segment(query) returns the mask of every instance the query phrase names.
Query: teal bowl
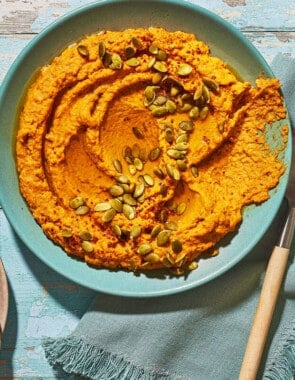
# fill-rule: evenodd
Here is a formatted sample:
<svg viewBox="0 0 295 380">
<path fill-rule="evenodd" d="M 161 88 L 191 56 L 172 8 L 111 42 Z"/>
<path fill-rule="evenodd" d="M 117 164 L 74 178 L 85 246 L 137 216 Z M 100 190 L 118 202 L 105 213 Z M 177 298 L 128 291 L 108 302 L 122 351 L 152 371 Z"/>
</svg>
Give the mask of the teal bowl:
<svg viewBox="0 0 295 380">
<path fill-rule="evenodd" d="M 18 178 L 15 163 L 15 130 L 17 114 L 24 90 L 34 74 L 39 68 L 47 63 L 65 47 L 82 36 L 99 30 L 116 30 L 128 28 L 158 26 L 171 30 L 181 30 L 193 33 L 210 46 L 212 54 L 221 58 L 235 68 L 243 79 L 254 83 L 256 78 L 262 73 L 267 76 L 273 76 L 269 67 L 258 51 L 238 30 L 218 16 L 200 7 L 183 1 L 163 0 L 132 0 L 124 1 L 108 0 L 87 5 L 61 17 L 36 36 L 19 55 L 12 65 L 3 82 L 0 93 L 0 200 L 6 216 L 17 234 L 32 252 L 52 269 L 77 283 L 95 290 L 111 294 L 134 297 L 150 297 L 177 293 L 207 283 L 228 270 L 246 256 L 261 238 L 272 222 L 281 204 L 286 187 L 291 156 L 291 139 L 284 153 L 284 159 L 287 169 L 276 189 L 271 192 L 271 198 L 260 206 L 247 208 L 244 213 L 244 219 L 236 234 L 222 244 L 219 256 L 206 260 L 201 260 L 199 268 L 186 277 L 166 277 L 159 273 L 141 274 L 136 276 L 132 273 L 93 268 L 66 255 L 60 248 L 47 239 L 39 225 L 34 220 L 19 190 Z"/>
</svg>

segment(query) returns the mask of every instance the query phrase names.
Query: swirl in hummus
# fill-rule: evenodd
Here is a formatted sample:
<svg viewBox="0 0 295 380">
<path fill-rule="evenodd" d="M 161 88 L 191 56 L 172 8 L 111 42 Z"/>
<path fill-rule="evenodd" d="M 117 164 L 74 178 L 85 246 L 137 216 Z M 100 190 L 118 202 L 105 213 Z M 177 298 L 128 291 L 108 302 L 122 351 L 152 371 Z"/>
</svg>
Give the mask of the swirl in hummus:
<svg viewBox="0 0 295 380">
<path fill-rule="evenodd" d="M 42 68 L 28 89 L 20 116 L 16 143 L 17 163 L 21 191 L 29 206 L 33 215 L 48 237 L 68 253 L 98 267 L 134 270 L 168 268 L 177 275 L 196 268 L 202 254 L 213 254 L 216 243 L 227 234 L 235 230 L 241 221 L 245 205 L 261 203 L 269 198 L 269 190 L 276 186 L 285 167 L 266 142 L 264 132 L 267 125 L 284 118 L 286 113 L 280 93 L 280 82 L 273 78 L 258 78 L 255 86 L 239 80 L 225 62 L 211 55 L 208 46 L 193 35 L 179 31 L 169 32 L 160 28 L 102 32 L 88 36 L 67 48 L 49 64 Z"/>
</svg>

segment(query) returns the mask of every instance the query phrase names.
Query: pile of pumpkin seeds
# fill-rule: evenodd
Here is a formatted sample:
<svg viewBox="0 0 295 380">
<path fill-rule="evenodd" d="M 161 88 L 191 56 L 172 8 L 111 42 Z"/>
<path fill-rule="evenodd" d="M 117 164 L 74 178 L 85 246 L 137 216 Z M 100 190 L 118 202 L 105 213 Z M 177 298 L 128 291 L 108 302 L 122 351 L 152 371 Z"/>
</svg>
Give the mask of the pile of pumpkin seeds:
<svg viewBox="0 0 295 380">
<path fill-rule="evenodd" d="M 151 83 L 144 88 L 144 104 L 151 112 L 153 116 L 158 117 L 175 113 L 188 113 L 189 118 L 179 122 L 179 131 L 176 137 L 172 126 L 165 125 L 163 129 L 165 139 L 170 145 L 166 153 L 176 164 L 166 164 L 164 168 L 156 165 L 153 171 L 154 177 L 144 172 L 145 163 L 149 160 L 156 163 L 163 152 L 160 147 L 156 147 L 149 151 L 136 144 L 124 148 L 123 157 L 128 165 L 129 175 L 123 173 L 122 164 L 118 158 L 114 159 L 113 165 L 117 173 L 114 185 L 109 188 L 110 200 L 95 205 L 94 212 L 102 212 L 102 222 L 111 224 L 112 230 L 119 240 L 136 239 L 143 233 L 140 225 L 136 224 L 128 231 L 112 222 L 117 213 L 122 213 L 129 221 L 136 217 L 136 207 L 144 201 L 146 188 L 154 186 L 156 178 L 163 180 L 167 175 L 176 182 L 181 182 L 181 173 L 188 169 L 186 157 L 189 150 L 189 137 L 195 128 L 193 120 L 199 119 L 204 120 L 208 115 L 210 107 L 211 92 L 219 93 L 219 85 L 215 80 L 208 77 L 203 77 L 201 82 L 193 93 L 187 92 L 181 82 L 181 78 L 189 77 L 193 71 L 193 67 L 185 62 L 180 64 L 177 71 L 180 80 L 169 75 L 168 54 L 153 43 L 144 51 L 140 40 L 134 36 L 125 48 L 123 55 L 108 51 L 103 41 L 98 44 L 98 55 L 104 66 L 114 70 L 119 70 L 123 68 L 124 63 L 131 67 L 135 67 L 141 64 L 140 55 L 144 52 L 150 55 L 147 65 L 149 70 L 153 71 Z M 164 266 L 169 268 L 177 275 L 183 274 L 184 270 L 195 270 L 198 265 L 195 261 L 187 264 L 181 241 L 172 237 L 174 232 L 179 228 L 176 223 L 169 220 L 169 211 L 164 208 L 158 213 L 158 221 L 151 230 L 150 237 L 157 247 L 167 247 L 167 251 L 163 259 L 154 251 L 152 244 L 148 241 L 141 244 L 137 247 L 137 253 L 142 257 L 144 262 L 143 266 L 161 261 Z M 70 201 L 70 207 L 74 209 L 77 215 L 84 215 L 89 212 L 89 208 L 82 197 L 77 196 Z M 93 248 L 91 243 L 92 235 L 87 231 L 81 231 L 79 235 L 82 241 L 82 248 L 87 252 L 92 252 Z M 187 206 L 184 201 L 170 208 L 178 215 L 184 214 Z M 144 140 L 145 136 L 143 130 L 138 126 L 133 126 L 132 131 L 137 139 Z M 77 49 L 79 54 L 87 60 L 89 57 L 89 52 L 86 46 L 78 44 Z M 160 194 L 165 198 L 168 191 L 166 184 L 162 184 L 160 188 Z M 190 169 L 193 176 L 198 177 L 198 169 L 193 164 Z M 63 232 L 63 237 L 71 237 L 71 231 L 66 228 Z M 132 180 L 136 172 L 141 172 L 136 181 Z M 137 265 L 133 262 L 131 266 L 135 270 Z"/>
</svg>

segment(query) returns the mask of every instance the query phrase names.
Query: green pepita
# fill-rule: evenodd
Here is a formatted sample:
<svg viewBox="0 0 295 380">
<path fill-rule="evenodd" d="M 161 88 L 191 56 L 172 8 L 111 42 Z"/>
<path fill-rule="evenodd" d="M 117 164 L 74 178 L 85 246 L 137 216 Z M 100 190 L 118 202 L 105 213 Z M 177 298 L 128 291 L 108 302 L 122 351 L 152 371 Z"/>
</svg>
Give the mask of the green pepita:
<svg viewBox="0 0 295 380">
<path fill-rule="evenodd" d="M 126 46 L 125 49 L 125 55 L 127 59 L 127 60 L 133 57 L 134 57 L 134 56 L 136 53 L 136 48 L 134 46 L 128 45 L 130 46 Z M 127 64 L 127 61 L 126 62 Z"/>
<path fill-rule="evenodd" d="M 72 209 L 76 209 L 81 206 L 84 205 L 85 201 L 83 197 L 79 196 L 72 198 L 69 203 L 69 205 Z"/>
<path fill-rule="evenodd" d="M 143 162 L 139 159 L 141 158 L 136 157 L 134 160 L 134 164 L 135 168 L 139 171 L 143 170 L 143 165 L 144 167 Z"/>
<path fill-rule="evenodd" d="M 76 215 L 85 215 L 90 211 L 89 207 L 85 205 L 82 205 L 77 208 L 75 210 Z"/>
<path fill-rule="evenodd" d="M 153 171 L 153 172 L 159 179 L 163 179 L 165 178 L 165 174 L 162 169 L 159 168 L 155 168 Z"/>
<path fill-rule="evenodd" d="M 136 206 L 137 202 L 135 198 L 133 198 L 131 194 L 124 194 L 123 197 L 123 202 L 131 206 Z"/>
<path fill-rule="evenodd" d="M 102 217 L 102 221 L 105 223 L 111 222 L 114 217 L 116 214 L 116 210 L 112 208 L 104 212 L 103 216 Z"/>
<path fill-rule="evenodd" d="M 179 123 L 179 127 L 184 131 L 188 132 L 192 132 L 194 129 L 194 123 L 190 120 L 184 120 Z"/>
<path fill-rule="evenodd" d="M 217 82 L 211 78 L 207 77 L 203 77 L 203 82 L 210 90 L 218 92 L 219 90 L 219 86 Z"/>
<path fill-rule="evenodd" d="M 85 252 L 89 253 L 93 252 L 94 248 L 92 243 L 86 240 L 85 240 L 83 241 L 82 242 L 82 248 Z"/>
<path fill-rule="evenodd" d="M 118 173 L 122 173 L 122 165 L 120 161 L 121 160 L 116 159 L 113 161 L 113 165 L 115 169 Z"/>
<path fill-rule="evenodd" d="M 140 61 L 139 58 L 135 57 L 131 57 L 133 58 L 128 58 L 130 59 L 126 60 L 126 64 L 131 67 L 136 67 L 140 65 Z"/>
<path fill-rule="evenodd" d="M 123 213 L 125 217 L 129 220 L 131 220 L 135 218 L 135 209 L 132 205 L 131 207 L 130 205 L 125 203 L 124 205 L 123 203 Z"/>
<path fill-rule="evenodd" d="M 158 224 L 154 226 L 150 234 L 152 238 L 156 237 L 159 233 L 161 230 L 161 226 L 162 225 Z"/>
<path fill-rule="evenodd" d="M 73 233 L 71 228 L 64 228 L 61 232 L 61 234 L 63 237 L 68 238 L 72 237 Z"/>
<path fill-rule="evenodd" d="M 123 188 L 119 185 L 114 185 L 109 188 L 109 190 L 110 194 L 115 197 L 121 196 L 124 192 Z"/>
<path fill-rule="evenodd" d="M 167 64 L 166 66 L 165 62 L 161 61 L 156 61 L 153 66 L 154 69 L 158 71 L 158 72 L 165 73 L 168 71 Z"/>
<path fill-rule="evenodd" d="M 171 231 L 167 230 L 163 230 L 158 233 L 156 241 L 157 241 L 157 245 L 161 247 L 166 245 L 169 241 L 171 233 Z"/>
<path fill-rule="evenodd" d="M 176 211 L 177 215 L 182 215 L 185 211 L 187 207 L 187 204 L 184 202 L 182 202 L 178 204 L 176 208 Z"/>
<path fill-rule="evenodd" d="M 149 154 L 148 156 L 150 161 L 156 161 L 158 159 L 161 154 L 161 148 L 157 147 L 153 149 L 152 149 Z"/>
<path fill-rule="evenodd" d="M 151 244 L 147 243 L 144 243 L 142 244 L 138 247 L 137 252 L 140 255 L 146 255 L 152 252 L 152 248 Z"/>
<path fill-rule="evenodd" d="M 191 73 L 193 69 L 191 65 L 187 64 L 181 64 L 179 67 L 177 72 L 179 76 L 187 76 Z"/>
<path fill-rule="evenodd" d="M 133 127 L 132 128 L 133 134 L 139 139 L 143 139 L 144 137 L 144 135 L 142 131 L 139 127 L 135 126 Z"/>
<path fill-rule="evenodd" d="M 133 226 L 130 232 L 130 239 L 136 239 L 141 233 L 142 229 L 140 225 L 137 225 Z"/>
<path fill-rule="evenodd" d="M 138 183 L 140 184 L 136 184 L 135 189 L 133 194 L 134 198 L 139 198 L 144 193 L 145 187 L 144 183 Z"/>
<path fill-rule="evenodd" d="M 144 174 L 143 177 L 144 180 L 147 185 L 151 187 L 154 185 L 154 181 L 152 177 L 148 174 Z"/>
<path fill-rule="evenodd" d="M 92 240 L 93 236 L 92 235 L 89 231 L 80 231 L 79 233 L 79 237 L 83 240 L 88 241 Z"/>
<path fill-rule="evenodd" d="M 156 263 L 160 261 L 160 256 L 158 254 L 154 253 L 150 253 L 144 257 L 144 260 L 147 262 L 152 263 Z"/>
<path fill-rule="evenodd" d="M 78 45 L 77 48 L 78 53 L 83 57 L 86 58 L 90 57 L 89 56 L 89 52 L 88 48 L 84 45 Z"/>
<path fill-rule="evenodd" d="M 104 42 L 100 42 L 98 46 L 98 54 L 101 59 L 103 58 L 106 52 L 106 48 Z"/>
<path fill-rule="evenodd" d="M 121 212 L 122 212 L 123 205 L 121 201 L 117 198 L 114 198 L 109 200 L 109 203 L 113 209 L 120 213 Z M 123 196 L 124 197 L 125 193 Z"/>
<path fill-rule="evenodd" d="M 118 226 L 120 225 L 114 224 L 112 226 L 113 231 L 116 235 L 117 237 L 121 237 L 122 233 L 122 231 L 120 227 Z"/>
<path fill-rule="evenodd" d="M 173 239 L 171 242 L 171 246 L 174 253 L 180 253 L 182 250 L 182 243 L 177 239 Z M 176 262 L 178 262 L 177 259 Z"/>
<path fill-rule="evenodd" d="M 97 203 L 94 208 L 94 211 L 97 212 L 101 212 L 109 210 L 111 207 L 111 206 L 109 202 L 100 202 L 102 203 Z"/>
<path fill-rule="evenodd" d="M 198 177 L 199 173 L 198 168 L 196 166 L 192 165 L 191 168 L 191 172 L 194 177 Z"/>
</svg>

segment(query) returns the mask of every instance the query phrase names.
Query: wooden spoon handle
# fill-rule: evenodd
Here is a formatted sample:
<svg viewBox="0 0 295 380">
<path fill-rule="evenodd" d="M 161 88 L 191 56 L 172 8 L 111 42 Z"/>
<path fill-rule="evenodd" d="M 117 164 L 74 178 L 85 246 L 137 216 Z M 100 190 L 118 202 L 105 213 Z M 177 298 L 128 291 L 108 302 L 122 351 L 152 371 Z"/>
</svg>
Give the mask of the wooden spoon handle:
<svg viewBox="0 0 295 380">
<path fill-rule="evenodd" d="M 256 378 L 268 333 L 277 299 L 284 275 L 287 264 L 289 252 L 289 249 L 281 247 L 275 246 L 271 255 L 267 268 L 261 292 L 249 337 L 239 376 L 239 380 L 255 380 Z"/>
</svg>

